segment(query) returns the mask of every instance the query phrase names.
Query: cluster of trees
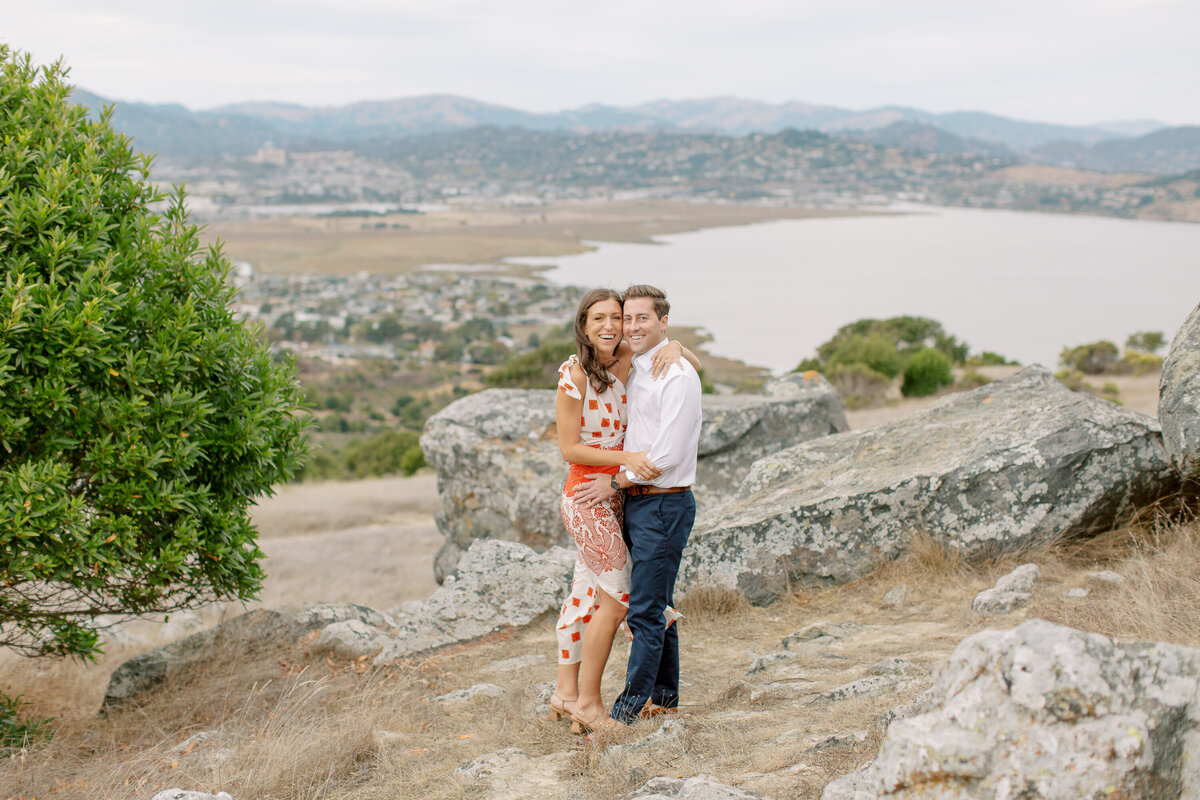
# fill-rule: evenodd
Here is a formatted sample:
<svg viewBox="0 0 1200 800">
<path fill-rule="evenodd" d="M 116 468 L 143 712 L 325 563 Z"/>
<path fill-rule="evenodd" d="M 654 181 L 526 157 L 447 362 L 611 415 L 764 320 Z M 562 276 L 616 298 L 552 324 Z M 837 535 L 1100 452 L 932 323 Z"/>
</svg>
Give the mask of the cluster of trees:
<svg viewBox="0 0 1200 800">
<path fill-rule="evenodd" d="M 832 338 L 817 348 L 817 357 L 804 360 L 795 371 L 815 370 L 824 373 L 851 406 L 864 404 L 882 397 L 895 378 L 902 376 L 901 392 L 906 396 L 927 396 L 953 383 L 952 367 L 967 362 L 968 346 L 945 331 L 938 321 L 922 317 L 900 316 L 887 319 L 861 319 L 841 327 Z M 992 353 L 985 353 L 976 359 L 977 363 L 1008 363 L 1001 357 Z"/>
<path fill-rule="evenodd" d="M 1166 344 L 1163 332 L 1142 331 L 1129 335 L 1125 345 L 1125 351 L 1122 355 L 1113 342 L 1106 340 L 1065 348 L 1060 352 L 1060 364 L 1066 371 L 1077 371 L 1085 375 L 1096 375 L 1108 372 L 1120 374 L 1145 374 L 1161 367 L 1162 358 L 1156 354 Z"/>
</svg>

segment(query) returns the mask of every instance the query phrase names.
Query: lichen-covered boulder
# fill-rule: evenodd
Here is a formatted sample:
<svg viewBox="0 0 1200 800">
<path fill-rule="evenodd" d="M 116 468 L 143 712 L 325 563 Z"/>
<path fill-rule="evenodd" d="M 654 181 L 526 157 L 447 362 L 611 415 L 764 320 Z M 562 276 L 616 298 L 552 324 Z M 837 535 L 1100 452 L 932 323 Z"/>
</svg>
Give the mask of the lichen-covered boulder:
<svg viewBox="0 0 1200 800">
<path fill-rule="evenodd" d="M 1006 548 L 1108 529 L 1137 505 L 1148 503 L 1177 489 L 1177 477 L 1164 457 L 1158 425 L 1153 419 L 1083 393 L 1070 392 L 1041 367 L 1031 367 L 1005 380 L 947 398 L 931 407 L 873 429 L 827 436 L 775 453 L 755 463 L 734 501 L 699 519 L 683 558 L 679 587 L 710 586 L 740 589 L 753 603 L 767 603 L 792 586 L 816 580 L 846 581 L 899 554 L 911 533 L 922 530 L 970 555 L 995 547 Z"/>
<path fill-rule="evenodd" d="M 956 648 L 931 691 L 929 711 L 890 723 L 877 757 L 868 767 L 826 786 L 823 800 L 936 797 L 946 800 L 991 797 L 1080 797 L 1175 798 L 1200 796 L 1200 651 L 1161 643 L 1122 642 L 1033 619 L 1008 631 L 985 631 L 967 638 Z"/>
<path fill-rule="evenodd" d="M 1173 340 L 1169 353 L 1164 362 L 1160 385 L 1158 416 L 1162 429 L 1164 444 L 1170 461 L 1184 478 L 1200 481 L 1200 305 L 1190 315 Z"/>
<path fill-rule="evenodd" d="M 510 626 L 524 626 L 545 613 L 559 610 L 569 588 L 576 558 L 574 550 L 555 547 L 541 554 L 519 543 L 496 540 L 480 540 L 473 543 L 453 574 L 447 576 L 441 587 L 400 625 L 393 640 L 376 656 L 375 663 L 382 664 L 449 644 L 474 639 Z"/>
<path fill-rule="evenodd" d="M 567 470 L 558 447 L 555 420 L 555 391 L 492 389 L 460 399 L 427 421 L 420 442 L 428 462 L 438 470 L 438 487 L 442 508 L 435 520 L 446 540 L 435 561 L 435 575 L 440 582 L 477 538 L 516 541 L 538 550 L 571 543 L 560 517 L 560 494 Z M 782 448 L 847 429 L 842 400 L 823 377 L 814 374 L 789 376 L 769 382 L 764 396 L 704 396 L 704 420 L 700 439 L 696 496 L 699 509 L 714 507 L 732 497 L 754 460 Z"/>
<path fill-rule="evenodd" d="M 395 627 L 395 620 L 383 613 L 365 606 L 347 603 L 323 603 L 275 609 L 257 609 L 159 648 L 138 655 L 124 662 L 111 674 L 103 703 L 107 708 L 134 699 L 167 679 L 174 671 L 191 667 L 205 662 L 215 647 L 233 645 L 247 652 L 260 652 L 266 648 L 294 640 L 310 632 L 323 629 L 334 623 L 356 621 L 375 628 L 387 629 Z"/>
</svg>

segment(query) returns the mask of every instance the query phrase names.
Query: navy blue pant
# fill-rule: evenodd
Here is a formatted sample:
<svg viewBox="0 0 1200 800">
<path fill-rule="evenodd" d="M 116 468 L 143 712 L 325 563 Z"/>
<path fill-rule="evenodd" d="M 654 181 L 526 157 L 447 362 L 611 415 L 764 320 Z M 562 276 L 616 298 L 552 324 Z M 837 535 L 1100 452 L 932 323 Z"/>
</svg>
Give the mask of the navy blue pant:
<svg viewBox="0 0 1200 800">
<path fill-rule="evenodd" d="M 632 568 L 628 624 L 633 635 L 624 689 L 615 702 L 610 716 L 629 725 L 635 721 L 647 700 L 668 708 L 677 707 L 679 700 L 679 662 L 677 625 L 665 627 L 663 611 L 674 603 L 673 591 L 682 555 L 695 519 L 695 502 L 691 491 L 677 493 L 627 496 L 624 507 L 625 521 L 624 537 L 630 552 Z"/>
</svg>

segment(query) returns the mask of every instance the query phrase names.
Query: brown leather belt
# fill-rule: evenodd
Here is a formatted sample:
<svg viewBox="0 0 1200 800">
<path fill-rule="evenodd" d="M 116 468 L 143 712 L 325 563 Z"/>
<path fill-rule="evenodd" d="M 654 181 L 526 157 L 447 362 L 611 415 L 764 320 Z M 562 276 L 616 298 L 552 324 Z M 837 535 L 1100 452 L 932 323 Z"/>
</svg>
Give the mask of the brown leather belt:
<svg viewBox="0 0 1200 800">
<path fill-rule="evenodd" d="M 626 489 L 627 495 L 632 496 L 636 496 L 673 493 L 685 492 L 690 490 L 690 486 L 674 487 L 659 487 L 651 485 L 636 485 Z"/>
</svg>

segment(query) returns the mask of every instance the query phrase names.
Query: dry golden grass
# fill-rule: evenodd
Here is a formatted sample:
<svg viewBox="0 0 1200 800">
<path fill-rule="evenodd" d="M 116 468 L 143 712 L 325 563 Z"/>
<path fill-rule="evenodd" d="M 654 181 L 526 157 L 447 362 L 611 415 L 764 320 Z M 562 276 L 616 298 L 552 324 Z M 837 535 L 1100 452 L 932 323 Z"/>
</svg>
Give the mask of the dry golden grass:
<svg viewBox="0 0 1200 800">
<path fill-rule="evenodd" d="M 203 233 L 207 241 L 222 239 L 229 258 L 248 261 L 267 273 L 300 274 L 402 273 L 427 264 L 501 264 L 509 257 L 548 257 L 585 252 L 593 241 L 649 242 L 656 236 L 714 227 L 750 224 L 772 219 L 865 215 L 872 212 L 815 210 L 728 205 L 707 205 L 673 201 L 569 203 L 535 208 L 492 208 L 462 209 L 421 215 L 399 214 L 380 220 L 372 218 L 366 228 L 362 219 L 298 217 L 212 223 Z M 379 222 L 403 227 L 378 229 L 373 226 Z"/>
<path fill-rule="evenodd" d="M 655 733 L 666 720 L 649 720 L 609 737 L 573 737 L 565 725 L 545 720 L 545 701 L 555 670 L 552 622 L 548 619 L 377 670 L 366 661 L 337 661 L 309 654 L 304 640 L 258 647 L 228 641 L 203 667 L 181 675 L 137 704 L 96 717 L 90 712 L 62 715 L 55 738 L 0 761 L 0 796 L 51 798 L 147 798 L 166 787 L 229 792 L 236 798 L 391 800 L 396 798 L 559 797 L 619 798 L 657 774 L 684 778 L 706 772 L 727 783 L 774 797 L 818 798 L 825 784 L 874 756 L 881 738 L 880 716 L 928 687 L 932 672 L 962 638 L 985 627 L 1009 627 L 1032 615 L 1112 635 L 1200 644 L 1194 610 L 1200 600 L 1200 522 L 1167 520 L 1165 509 L 1134 526 L 1090 538 L 972 562 L 923 531 L 912 534 L 902 557 L 851 583 L 790 596 L 768 607 L 751 607 L 729 591 L 694 591 L 679 604 L 687 616 L 680 629 L 684 703 L 673 732 Z M 862 631 L 798 657 L 779 681 L 797 692 L 786 699 L 752 699 L 749 683 L 769 680 L 746 673 L 755 657 L 775 650 L 783 637 L 816 621 L 861 623 Z M 970 610 L 971 597 L 1014 566 L 1029 560 L 1044 570 L 1031 607 L 1002 617 L 983 618 Z M 813 703 L 818 694 L 864 676 L 871 664 L 885 658 L 902 658 L 931 674 L 887 697 Z M 516 750 L 516 764 L 481 780 L 456 770 L 480 756 Z M 434 702 L 442 693 L 484 682 L 498 684 L 505 694 L 456 704 Z M 619 636 L 603 684 L 609 700 L 619 689 L 629 645 Z M 1118 588 L 1087 581 L 1086 572 L 1109 568 L 1127 579 Z M 897 607 L 882 607 L 882 595 L 901 583 L 910 587 L 912 596 Z M 1066 602 L 1062 591 L 1082 584 L 1093 590 L 1085 599 Z M 506 658 L 541 658 L 518 668 L 500 669 Z M 651 734 L 663 738 L 657 746 L 638 745 Z M 26 680 L 56 680 L 53 669 Z M 297 548 L 314 536 L 289 537 Z"/>
</svg>

